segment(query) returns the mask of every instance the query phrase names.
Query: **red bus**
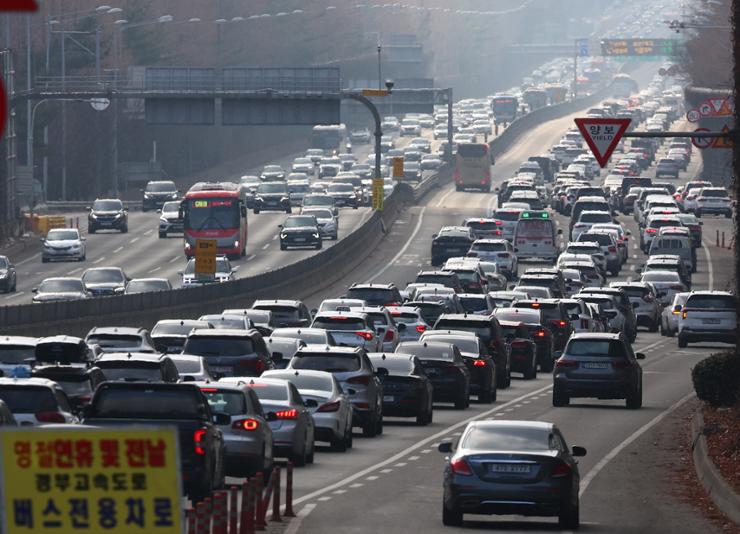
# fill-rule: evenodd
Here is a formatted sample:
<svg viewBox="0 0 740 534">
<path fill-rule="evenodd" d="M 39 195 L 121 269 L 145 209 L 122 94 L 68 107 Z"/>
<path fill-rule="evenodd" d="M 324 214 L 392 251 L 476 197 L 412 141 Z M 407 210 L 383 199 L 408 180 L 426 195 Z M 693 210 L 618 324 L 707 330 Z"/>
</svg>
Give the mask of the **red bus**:
<svg viewBox="0 0 740 534">
<path fill-rule="evenodd" d="M 184 252 L 188 259 L 194 256 L 196 239 L 217 239 L 217 253 L 227 255 L 231 260 L 245 256 L 248 236 L 247 208 L 239 186 L 231 183 L 219 183 L 199 182 L 192 186 L 185 196 L 181 204 L 182 217 L 184 221 Z"/>
</svg>

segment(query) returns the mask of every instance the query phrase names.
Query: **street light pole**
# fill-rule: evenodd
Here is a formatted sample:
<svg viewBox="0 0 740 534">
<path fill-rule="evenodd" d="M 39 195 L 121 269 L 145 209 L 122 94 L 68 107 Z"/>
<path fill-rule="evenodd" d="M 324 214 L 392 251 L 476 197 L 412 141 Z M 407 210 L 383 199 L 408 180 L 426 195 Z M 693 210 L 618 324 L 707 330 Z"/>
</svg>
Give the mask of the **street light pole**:
<svg viewBox="0 0 740 534">
<path fill-rule="evenodd" d="M 378 90 L 382 90 L 382 78 L 381 61 L 381 57 L 382 47 L 380 43 L 380 41 L 377 46 L 378 62 Z"/>
<path fill-rule="evenodd" d="M 67 200 L 67 174 L 66 131 L 67 127 L 66 102 L 62 100 L 62 168 L 61 191 L 61 200 Z M 66 90 L 66 63 L 65 48 L 66 34 L 62 32 L 61 35 L 61 53 L 62 57 L 61 68 L 61 75 L 62 91 Z"/>
</svg>

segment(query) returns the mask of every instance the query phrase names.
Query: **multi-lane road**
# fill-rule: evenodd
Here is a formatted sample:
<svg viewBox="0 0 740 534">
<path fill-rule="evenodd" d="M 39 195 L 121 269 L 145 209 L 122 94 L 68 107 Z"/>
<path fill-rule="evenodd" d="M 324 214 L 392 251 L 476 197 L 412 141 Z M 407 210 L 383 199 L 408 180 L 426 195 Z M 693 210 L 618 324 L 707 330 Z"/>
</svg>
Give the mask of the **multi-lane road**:
<svg viewBox="0 0 740 534">
<path fill-rule="evenodd" d="M 422 532 L 456 532 L 441 525 L 441 511 L 443 458 L 435 449 L 440 440 L 457 437 L 470 419 L 520 419 L 549 421 L 558 424 L 571 444 L 585 445 L 589 452 L 581 461 L 581 517 L 584 531 L 605 532 L 710 532 L 714 527 L 699 516 L 678 507 L 664 487 L 660 468 L 647 469 L 640 460 L 652 445 L 652 432 L 664 416 L 691 396 L 690 368 L 716 349 L 717 345 L 701 344 L 678 350 L 675 338 L 665 338 L 641 329 L 633 349 L 646 353 L 644 362 L 644 407 L 638 411 L 626 410 L 620 401 L 575 400 L 568 408 L 553 408 L 551 401 L 552 375 L 541 373 L 534 381 L 514 380 L 510 389 L 500 391 L 494 406 L 474 404 L 464 412 L 436 406 L 434 424 L 420 428 L 407 421 L 388 418 L 383 437 L 355 440 L 355 448 L 345 454 L 318 454 L 315 464 L 299 471 L 294 481 L 299 513 L 289 531 L 332 533 L 368 532 L 407 533 L 410 525 Z M 442 226 L 460 223 L 464 217 L 486 215 L 494 204 L 494 195 L 456 191 L 451 184 L 430 197 L 424 205 L 410 209 L 390 228 L 390 235 L 356 272 L 319 295 L 306 295 L 309 305 L 317 305 L 322 298 L 343 293 L 350 283 L 360 281 L 393 282 L 401 286 L 413 280 L 419 269 L 428 265 L 432 234 Z M 698 255 L 698 269 L 693 278 L 695 288 L 724 289 L 732 276 L 731 251 L 714 246 L 715 231 L 731 231 L 731 221 L 718 218 L 704 218 L 705 245 Z M 574 115 L 543 124 L 499 158 L 493 170 L 497 183 L 512 175 L 521 161 L 555 143 L 572 123 Z M 549 531 L 557 528 L 557 521 L 466 516 L 465 530 L 495 527 L 510 531 Z M 608 281 L 637 277 L 633 269 L 645 259 L 635 242 L 630 247 L 630 259 L 618 276 Z M 637 236 L 637 226 L 631 216 L 618 218 Z M 697 168 L 698 154 L 694 154 L 694 162 L 678 182 L 684 182 Z M 567 219 L 557 216 L 560 225 L 567 228 Z"/>
</svg>

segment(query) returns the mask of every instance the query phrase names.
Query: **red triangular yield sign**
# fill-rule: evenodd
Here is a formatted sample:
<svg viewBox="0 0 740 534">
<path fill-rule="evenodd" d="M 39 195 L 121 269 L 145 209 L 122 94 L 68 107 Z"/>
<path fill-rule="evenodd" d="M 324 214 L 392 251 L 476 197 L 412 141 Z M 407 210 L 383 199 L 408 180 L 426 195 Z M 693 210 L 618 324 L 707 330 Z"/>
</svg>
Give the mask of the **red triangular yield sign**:
<svg viewBox="0 0 740 534">
<path fill-rule="evenodd" d="M 618 144 L 621 138 L 631 123 L 631 119 L 607 118 L 578 118 L 574 119 L 577 126 L 600 166 L 605 167 L 612 153 Z"/>
<path fill-rule="evenodd" d="M 21 11 L 25 12 L 32 11 L 37 11 L 38 7 L 35 0 L 0 0 L 0 12 L 4 12 L 8 11 L 17 12 Z"/>
</svg>

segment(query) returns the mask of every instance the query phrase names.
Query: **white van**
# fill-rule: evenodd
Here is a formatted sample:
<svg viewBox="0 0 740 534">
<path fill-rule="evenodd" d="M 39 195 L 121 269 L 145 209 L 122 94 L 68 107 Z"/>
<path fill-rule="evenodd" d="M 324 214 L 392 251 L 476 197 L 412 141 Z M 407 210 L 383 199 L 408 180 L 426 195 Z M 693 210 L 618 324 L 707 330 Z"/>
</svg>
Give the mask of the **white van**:
<svg viewBox="0 0 740 534">
<path fill-rule="evenodd" d="M 559 251 L 557 237 L 562 231 L 556 228 L 555 221 L 551 219 L 547 211 L 522 211 L 519 217 L 514 235 L 513 246 L 518 259 L 526 258 L 545 259 L 553 261 L 557 258 Z"/>
</svg>

